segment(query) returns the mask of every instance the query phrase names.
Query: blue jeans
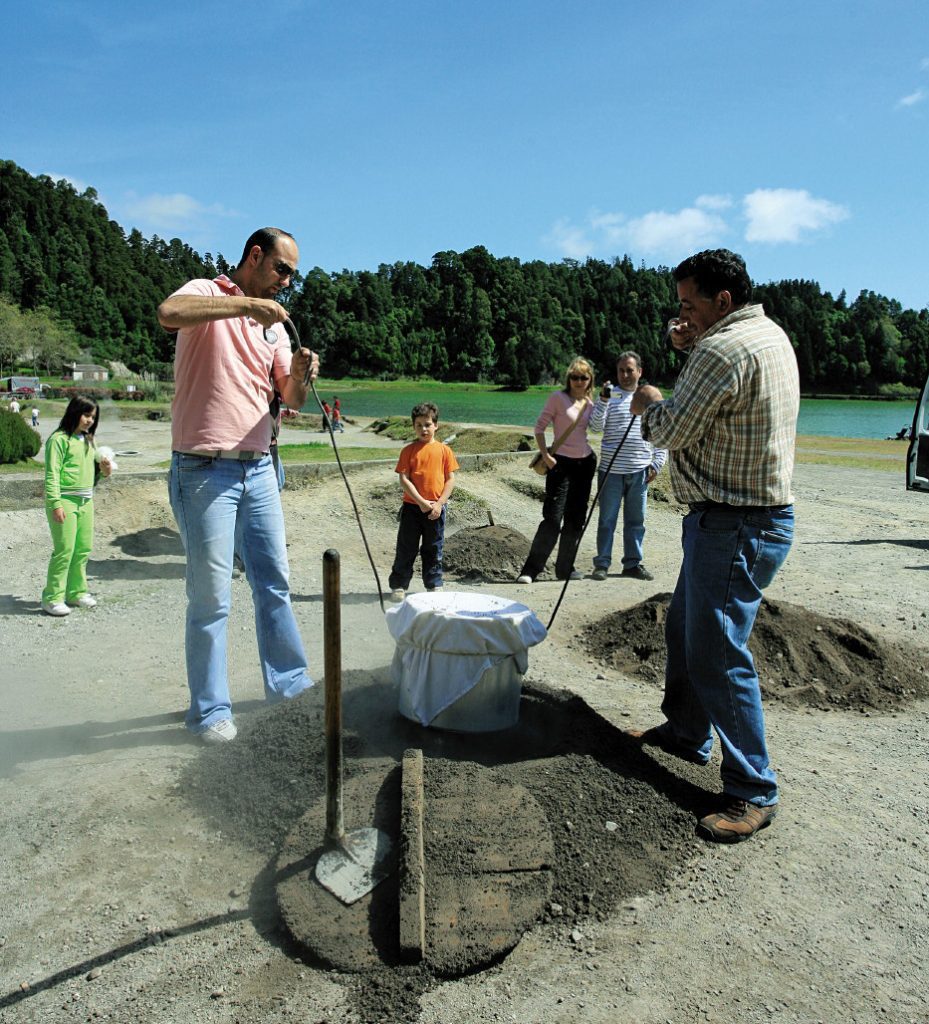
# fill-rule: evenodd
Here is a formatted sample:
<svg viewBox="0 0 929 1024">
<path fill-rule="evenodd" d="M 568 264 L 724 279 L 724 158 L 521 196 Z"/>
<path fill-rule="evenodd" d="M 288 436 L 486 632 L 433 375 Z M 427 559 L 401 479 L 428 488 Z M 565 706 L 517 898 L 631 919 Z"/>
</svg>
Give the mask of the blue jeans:
<svg viewBox="0 0 929 1024">
<path fill-rule="evenodd" d="M 792 542 L 794 523 L 793 507 L 745 508 L 701 502 L 684 518 L 682 535 L 683 561 L 666 620 L 667 659 L 663 710 L 668 722 L 660 727 L 675 743 L 709 758 L 715 729 L 721 743 L 723 792 L 764 807 L 778 801 L 776 777 L 769 764 L 759 682 L 748 644 L 764 588 L 768 586 L 786 558 Z"/>
<path fill-rule="evenodd" d="M 597 534 L 597 554 L 593 560 L 594 568 L 609 569 L 612 559 L 613 540 L 621 505 L 623 513 L 623 568 L 632 568 L 640 564 L 643 556 L 644 524 L 647 500 L 647 469 L 625 474 L 617 473 L 599 474 L 599 514 Z"/>
<path fill-rule="evenodd" d="M 434 520 L 417 505 L 404 501 L 401 507 L 395 557 L 388 583 L 391 590 L 408 588 L 412 579 L 416 554 L 420 553 L 423 583 L 428 588 L 442 587 L 442 566 L 444 542 L 444 529 L 447 506 L 443 506 L 440 517 Z"/>
<path fill-rule="evenodd" d="M 545 498 L 543 504 L 543 518 L 533 539 L 526 561 L 519 574 L 534 578 L 543 571 L 554 548 L 558 543 L 555 570 L 557 579 L 566 579 L 575 568 L 574 562 L 585 521 L 593 477 L 596 470 L 596 456 L 591 452 L 588 456 L 579 459 L 556 455 L 556 466 L 547 473 L 545 479 Z"/>
<path fill-rule="evenodd" d="M 245 462 L 173 453 L 170 476 L 170 500 L 187 556 L 186 574 L 187 606 L 185 648 L 191 703 L 185 724 L 197 734 L 219 720 L 232 718 L 227 676 L 227 624 L 231 601 L 231 582 L 234 550 L 241 558 L 252 590 L 258 647 L 266 698 L 270 701 L 293 697 L 313 684 L 308 674 L 306 656 L 290 602 L 285 534 L 277 479 L 271 457 Z"/>
</svg>

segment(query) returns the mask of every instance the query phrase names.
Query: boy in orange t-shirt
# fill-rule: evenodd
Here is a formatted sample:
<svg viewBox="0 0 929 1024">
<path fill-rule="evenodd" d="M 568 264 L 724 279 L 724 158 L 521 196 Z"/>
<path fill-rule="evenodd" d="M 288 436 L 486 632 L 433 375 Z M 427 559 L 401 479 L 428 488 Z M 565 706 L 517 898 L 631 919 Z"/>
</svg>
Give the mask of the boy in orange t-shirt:
<svg viewBox="0 0 929 1024">
<path fill-rule="evenodd" d="M 444 540 L 445 508 L 454 487 L 454 474 L 459 466 L 451 449 L 435 437 L 438 424 L 438 410 L 435 404 L 426 402 L 413 407 L 411 417 L 418 439 L 402 449 L 396 468 L 404 494 L 400 514 L 395 558 L 389 579 L 392 601 L 402 601 L 412 579 L 414 564 L 418 548 L 422 561 L 422 578 L 427 591 L 433 591 L 442 586 L 442 559 Z"/>
</svg>

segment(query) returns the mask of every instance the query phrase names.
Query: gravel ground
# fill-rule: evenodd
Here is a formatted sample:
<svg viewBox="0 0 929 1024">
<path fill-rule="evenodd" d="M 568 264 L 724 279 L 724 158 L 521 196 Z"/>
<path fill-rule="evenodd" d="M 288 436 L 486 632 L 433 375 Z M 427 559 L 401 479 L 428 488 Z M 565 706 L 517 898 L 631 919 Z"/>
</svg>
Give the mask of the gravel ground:
<svg viewBox="0 0 929 1024">
<path fill-rule="evenodd" d="M 247 583 L 234 582 L 230 677 L 243 743 L 217 753 L 192 742 L 183 729 L 183 562 L 162 480 L 134 480 L 124 473 L 98 488 L 96 547 L 89 567 L 99 607 L 58 621 L 37 613 L 49 545 L 43 512 L 33 500 L 11 500 L 17 482 L 3 482 L 2 542 L 3 720 L 0 729 L 0 795 L 4 819 L 0 863 L 0 1021 L 321 1022 L 642 1022 L 928 1022 L 929 791 L 925 771 L 929 701 L 909 698 L 886 710 L 768 704 L 769 739 L 782 787 L 782 809 L 772 828 L 735 848 L 711 846 L 694 839 L 687 795 L 718 790 L 717 764 L 696 770 L 655 751 L 642 756 L 642 776 L 655 802 L 615 803 L 601 758 L 581 780 L 595 815 L 639 818 L 644 843 L 656 838 L 653 808 L 660 805 L 664 863 L 596 898 L 592 911 L 560 905 L 526 933 L 510 955 L 487 970 L 451 981 L 394 971 L 352 977 L 306 960 L 281 926 L 275 895 L 274 866 L 281 837 L 319 791 L 321 766 L 314 759 L 319 692 L 273 710 L 263 706 Z M 929 501 L 903 492 L 896 475 L 802 465 L 795 478 L 799 529 L 793 552 L 768 595 L 824 617 L 850 619 L 893 650 L 925 649 Z M 393 652 L 344 487 L 328 480 L 285 492 L 295 608 L 317 677 L 322 671 L 321 554 L 329 546 L 342 553 L 343 670 L 347 688 L 346 755 L 349 766 L 365 763 L 380 740 L 363 709 L 366 692 L 389 708 L 388 668 Z M 620 728 L 658 721 L 659 683 L 605 662 L 583 630 L 672 588 L 679 560 L 679 517 L 655 504 L 649 514 L 645 559 L 657 578 L 649 584 L 614 578 L 572 583 L 548 639 L 530 652 L 529 686 L 564 688 L 583 702 L 567 719 L 579 744 L 589 721 Z M 529 475 L 522 458 L 461 475 L 461 484 L 492 508 L 496 522 L 531 536 L 540 506 L 509 483 Z M 394 527 L 377 496 L 391 480 L 383 467 L 356 469 L 350 480 L 363 510 L 376 505 L 365 525 L 383 580 L 392 555 Z M 561 585 L 457 584 L 522 599 L 547 623 Z M 582 842 L 557 846 L 565 877 L 589 878 L 591 859 Z M 145 424 L 146 439 L 120 423 L 121 447 L 167 452 L 163 426 Z M 543 804 L 557 837 L 560 806 Z"/>
</svg>

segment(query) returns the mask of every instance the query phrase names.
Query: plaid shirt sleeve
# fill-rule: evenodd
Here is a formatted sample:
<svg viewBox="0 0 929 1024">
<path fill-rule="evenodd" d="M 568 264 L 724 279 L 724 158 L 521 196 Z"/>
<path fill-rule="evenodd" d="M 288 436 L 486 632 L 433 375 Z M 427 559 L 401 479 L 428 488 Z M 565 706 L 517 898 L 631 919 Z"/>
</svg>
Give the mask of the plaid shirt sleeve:
<svg viewBox="0 0 929 1024">
<path fill-rule="evenodd" d="M 698 347 L 691 355 L 677 383 L 672 397 L 649 407 L 642 416 L 643 436 L 658 448 L 674 450 L 689 447 L 703 438 L 713 427 L 721 407 L 738 393 L 738 379 L 733 367 L 727 361 L 719 359 L 711 349 L 701 351 Z"/>
<path fill-rule="evenodd" d="M 671 482 L 677 499 L 690 503 L 707 500 L 742 506 L 770 506 L 790 503 L 799 387 L 796 359 L 786 334 L 763 314 L 761 306 L 755 305 L 736 311 L 703 336 L 690 356 L 670 399 L 651 405 L 643 414 L 643 435 L 658 447 L 671 449 Z"/>
</svg>

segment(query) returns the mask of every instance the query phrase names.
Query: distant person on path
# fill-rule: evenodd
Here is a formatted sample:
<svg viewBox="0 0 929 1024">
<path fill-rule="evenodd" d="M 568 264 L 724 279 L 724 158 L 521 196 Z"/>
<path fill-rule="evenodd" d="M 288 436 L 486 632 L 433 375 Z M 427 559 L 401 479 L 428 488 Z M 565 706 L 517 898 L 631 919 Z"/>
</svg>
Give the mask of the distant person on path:
<svg viewBox="0 0 929 1024">
<path fill-rule="evenodd" d="M 620 508 L 623 514 L 623 543 L 622 576 L 649 582 L 653 577 L 642 563 L 648 488 L 666 462 L 667 452 L 654 447 L 642 438 L 640 420 L 630 413 L 630 404 L 643 373 L 641 357 L 633 350 L 619 354 L 616 365 L 617 387 L 604 384 L 591 416 L 589 429 L 603 433 L 599 465 L 599 517 L 597 535 L 597 553 L 593 561 L 592 579 L 601 581 L 607 578 L 612 559 L 613 540 Z"/>
<path fill-rule="evenodd" d="M 322 405 L 323 413 L 320 432 L 328 432 L 330 427 L 332 411 L 331 408 L 327 402 L 323 402 Z"/>
<path fill-rule="evenodd" d="M 399 475 L 403 494 L 394 561 L 389 579 L 392 601 L 402 601 L 412 579 L 415 559 L 418 551 L 421 557 L 422 580 L 428 592 L 443 586 L 442 569 L 445 518 L 445 508 L 455 486 L 455 473 L 459 468 L 455 455 L 449 446 L 437 440 L 438 410 L 436 404 L 425 402 L 412 408 L 411 419 L 418 439 L 402 448 L 395 471 Z"/>
<path fill-rule="evenodd" d="M 538 527 L 525 563 L 517 579 L 517 583 L 530 584 L 542 570 L 558 542 L 555 570 L 557 579 L 579 579 L 582 574 L 576 570 L 574 561 L 584 524 L 596 463 L 596 457 L 587 439 L 587 429 L 592 413 L 593 368 L 584 358 L 576 358 L 566 371 L 564 388 L 551 394 L 536 422 L 534 430 L 536 442 L 542 458 L 549 470 L 545 478 L 545 495 L 542 521 Z M 562 439 L 554 455 L 546 444 L 545 431 L 551 423 L 555 441 Z"/>
<path fill-rule="evenodd" d="M 332 409 L 332 422 L 333 430 L 341 432 L 344 432 L 344 427 L 339 407 L 336 404 Z"/>
<path fill-rule="evenodd" d="M 169 486 L 171 502 L 187 556 L 186 664 L 191 701 L 185 725 L 210 744 L 234 739 L 236 734 L 227 679 L 227 632 L 234 550 L 240 555 L 252 590 L 258 646 L 266 698 L 271 701 L 294 697 L 313 684 L 291 604 L 285 534 L 278 481 L 270 452 L 272 436 L 272 403 L 275 387 L 289 407 L 302 408 L 307 396 L 306 375 L 316 378 L 318 357 L 304 347 L 292 355 L 282 324 L 288 313 L 274 298 L 293 279 L 299 255 L 293 236 L 276 228 L 261 228 L 247 240 L 239 265 L 227 276 L 189 282 L 162 303 L 157 313 L 164 329 L 178 332 L 175 357 L 175 395 L 172 406 L 173 451 Z"/>
<path fill-rule="evenodd" d="M 41 601 L 42 610 L 48 615 L 62 617 L 70 614 L 72 607 L 91 608 L 98 602 L 87 592 L 86 566 L 93 543 L 94 521 L 93 489 L 98 474 L 108 478 L 113 464 L 106 457 L 96 461 L 95 435 L 99 419 L 99 407 L 93 399 L 80 395 L 71 398 L 58 427 L 48 438 L 45 445 L 45 507 L 53 544 L 53 548 Z"/>
<path fill-rule="evenodd" d="M 17 399 L 14 396 L 10 402 L 9 408 L 10 412 L 18 414 L 20 413 L 20 405 Z"/>
<path fill-rule="evenodd" d="M 31 412 L 31 426 L 36 429 L 39 425 L 39 409 L 36 407 L 32 407 Z"/>
<path fill-rule="evenodd" d="M 680 304 L 680 322 L 671 329 L 672 345 L 691 349 L 671 398 L 663 400 L 659 389 L 644 384 L 633 397 L 631 411 L 642 417 L 642 437 L 670 450 L 671 481 L 676 497 L 691 509 L 683 521 L 683 561 L 665 624 L 667 652 L 662 725 L 629 735 L 696 764 L 708 763 L 715 729 L 721 744 L 723 793 L 716 810 L 699 819 L 698 834 L 713 841 L 738 842 L 770 824 L 777 810 L 777 778 L 769 763 L 759 682 L 748 643 L 763 593 L 790 552 L 794 526 L 791 486 L 799 392 L 797 363 L 789 338 L 752 300 L 752 286 L 743 258 L 725 249 L 700 252 L 681 263 L 674 272 Z"/>
</svg>

